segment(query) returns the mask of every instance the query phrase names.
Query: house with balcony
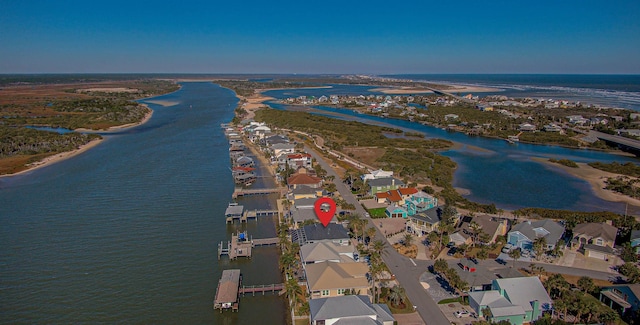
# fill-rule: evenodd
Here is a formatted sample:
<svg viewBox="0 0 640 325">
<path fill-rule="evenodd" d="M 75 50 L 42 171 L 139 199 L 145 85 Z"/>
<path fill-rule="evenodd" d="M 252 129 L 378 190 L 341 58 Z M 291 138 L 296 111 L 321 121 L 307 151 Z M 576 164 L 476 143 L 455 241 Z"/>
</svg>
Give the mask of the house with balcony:
<svg viewBox="0 0 640 325">
<path fill-rule="evenodd" d="M 334 297 L 343 296 L 347 290 L 355 290 L 356 294 L 368 295 L 369 282 L 367 278 L 367 273 L 369 272 L 369 268 L 366 263 L 354 262 L 341 262 L 325 261 L 320 263 L 303 264 L 307 281 L 307 288 L 311 299 Z"/>
<path fill-rule="evenodd" d="M 430 195 L 422 191 L 418 191 L 405 200 L 407 210 L 407 215 L 414 215 L 418 213 L 424 212 L 428 210 L 437 206 L 438 202 L 437 198 Z"/>
<path fill-rule="evenodd" d="M 387 177 L 385 178 L 378 178 L 365 181 L 370 186 L 369 195 L 373 196 L 377 193 L 382 192 L 386 192 L 391 190 L 395 190 L 399 188 L 406 186 L 402 181 L 393 177 Z"/>
<path fill-rule="evenodd" d="M 640 284 L 622 284 L 618 285 L 614 285 L 602 287 L 600 292 L 599 299 L 603 303 L 619 313 L 621 315 L 623 315 L 638 311 L 640 308 Z"/>
<path fill-rule="evenodd" d="M 427 234 L 437 229 L 441 219 L 442 212 L 442 208 L 438 207 L 434 207 L 427 210 L 407 217 L 407 221 L 406 226 L 407 232 L 413 233 L 419 236 Z"/>
<path fill-rule="evenodd" d="M 355 262 L 355 256 L 357 256 L 357 250 L 352 244 L 344 245 L 326 241 L 322 241 L 320 242 L 308 243 L 300 247 L 300 252 L 301 262 L 304 264 L 318 263 L 327 261 L 344 263 Z"/>
</svg>

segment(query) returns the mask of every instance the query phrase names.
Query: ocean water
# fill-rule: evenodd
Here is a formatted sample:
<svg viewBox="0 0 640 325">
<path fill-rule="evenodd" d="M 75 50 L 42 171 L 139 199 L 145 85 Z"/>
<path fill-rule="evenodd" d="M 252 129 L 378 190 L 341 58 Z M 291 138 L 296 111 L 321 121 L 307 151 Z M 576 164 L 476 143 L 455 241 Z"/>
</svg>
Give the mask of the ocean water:
<svg viewBox="0 0 640 325">
<path fill-rule="evenodd" d="M 272 218 L 242 224 L 226 225 L 224 213 L 234 187 L 229 168 L 228 145 L 219 124 L 231 120 L 237 99 L 231 91 L 210 83 L 184 83 L 182 90 L 153 99 L 180 103 L 170 107 L 149 104 L 155 113 L 150 121 L 139 127 L 108 135 L 100 145 L 68 160 L 23 175 L 0 179 L 0 323 L 23 324 L 122 323 L 169 324 L 227 324 L 248 323 L 281 324 L 285 321 L 285 301 L 276 295 L 241 298 L 240 311 L 220 313 L 212 308 L 217 283 L 223 268 L 241 268 L 246 284 L 269 284 L 283 281 L 277 267 L 278 253 L 275 247 L 257 248 L 253 259 L 233 261 L 217 258 L 217 243 L 230 239 L 231 232 L 246 230 L 256 238 L 273 237 L 275 232 Z M 238 201 L 256 209 L 273 205 L 273 198 L 258 196 Z"/>
<path fill-rule="evenodd" d="M 387 77 L 426 81 L 437 83 L 447 83 L 498 88 L 502 90 L 498 92 L 477 93 L 476 95 L 483 96 L 491 94 L 497 94 L 512 97 L 552 98 L 562 100 L 577 101 L 606 107 L 625 108 L 640 111 L 640 75 L 561 75 L 539 74 L 448 74 L 442 75 L 435 74 L 431 75 L 393 75 Z"/>
</svg>

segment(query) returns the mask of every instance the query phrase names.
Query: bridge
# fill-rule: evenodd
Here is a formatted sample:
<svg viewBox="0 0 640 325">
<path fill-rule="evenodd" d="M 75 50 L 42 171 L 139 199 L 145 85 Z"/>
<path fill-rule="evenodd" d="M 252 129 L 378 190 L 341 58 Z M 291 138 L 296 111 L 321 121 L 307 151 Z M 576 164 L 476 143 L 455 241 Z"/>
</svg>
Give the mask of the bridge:
<svg viewBox="0 0 640 325">
<path fill-rule="evenodd" d="M 620 136 L 614 135 L 609 134 L 591 130 L 587 134 L 609 143 L 616 144 L 621 150 L 628 151 L 636 155 L 636 156 L 640 156 L 640 141 L 638 140 L 628 138 Z"/>
</svg>

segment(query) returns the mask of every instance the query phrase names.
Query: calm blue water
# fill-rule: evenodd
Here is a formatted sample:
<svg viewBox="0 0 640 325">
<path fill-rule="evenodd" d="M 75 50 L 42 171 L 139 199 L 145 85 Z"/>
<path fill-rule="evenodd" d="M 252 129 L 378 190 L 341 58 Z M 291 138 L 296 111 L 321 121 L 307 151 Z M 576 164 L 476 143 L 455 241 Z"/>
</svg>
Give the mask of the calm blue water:
<svg viewBox="0 0 640 325">
<path fill-rule="evenodd" d="M 43 323 L 80 323 L 217 324 L 258 323 L 283 324 L 286 312 L 284 301 L 276 296 L 242 297 L 239 314 L 213 312 L 212 303 L 219 276 L 224 268 L 241 268 L 246 284 L 267 284 L 281 282 L 277 264 L 278 254 L 275 247 L 257 249 L 253 259 L 234 262 L 217 259 L 217 243 L 230 237 L 231 232 L 246 229 L 256 238 L 275 236 L 273 220 L 262 220 L 244 225 L 226 225 L 223 213 L 233 192 L 233 182 L 229 171 L 228 144 L 219 125 L 230 120 L 237 101 L 232 92 L 209 83 L 185 83 L 181 90 L 155 99 L 179 102 L 176 106 L 164 107 L 148 103 L 155 113 L 150 121 L 139 127 L 108 135 L 102 144 L 76 157 L 24 175 L 0 179 L 0 323 L 24 324 Z M 255 197 L 239 201 L 251 207 L 266 207 L 273 204 L 273 198 Z"/>
<path fill-rule="evenodd" d="M 401 120 L 387 119 L 355 113 L 351 110 L 319 106 L 313 106 L 321 111 L 343 114 L 340 118 L 376 124 L 382 123 L 412 131 L 423 132 L 427 137 L 447 139 L 458 143 L 463 146 L 442 153 L 454 160 L 459 165 L 455 173 L 454 186 L 469 190 L 470 194 L 465 197 L 473 201 L 484 203 L 495 203 L 497 207 L 510 210 L 525 207 L 538 207 L 587 211 L 599 211 L 606 210 L 621 213 L 625 212 L 625 204 L 608 202 L 595 196 L 589 184 L 565 173 L 558 168 L 536 162 L 530 158 L 565 158 L 580 162 L 600 161 L 607 162 L 617 161 L 621 162 L 630 161 L 638 163 L 638 158 L 617 155 L 596 151 L 567 149 L 559 147 L 523 144 L 512 145 L 503 140 L 499 140 L 467 136 L 461 133 L 448 132 L 441 129 Z M 322 90 L 343 94 L 364 94 L 372 87 L 335 85 L 330 89 L 301 89 L 273 90 L 264 94 L 276 98 L 306 95 L 320 96 L 330 93 Z M 286 110 L 286 106 L 271 102 L 271 107 Z M 640 213 L 637 208 L 629 207 L 629 213 Z"/>
</svg>

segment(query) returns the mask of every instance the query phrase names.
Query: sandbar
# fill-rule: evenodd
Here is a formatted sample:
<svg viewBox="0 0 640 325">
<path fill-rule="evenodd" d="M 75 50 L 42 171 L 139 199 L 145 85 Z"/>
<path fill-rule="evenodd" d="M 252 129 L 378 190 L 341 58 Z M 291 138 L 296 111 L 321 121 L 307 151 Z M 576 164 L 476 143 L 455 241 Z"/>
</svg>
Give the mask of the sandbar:
<svg viewBox="0 0 640 325">
<path fill-rule="evenodd" d="M 621 175 L 600 170 L 592 167 L 585 163 L 577 163 L 579 167 L 577 168 L 568 167 L 560 164 L 550 162 L 547 158 L 533 157 L 532 160 L 542 163 L 548 166 L 552 166 L 561 170 L 573 176 L 586 181 L 590 184 L 593 191 L 596 196 L 606 201 L 615 202 L 624 202 L 637 207 L 640 207 L 640 200 L 609 190 L 605 189 L 607 178 L 621 176 Z"/>
<path fill-rule="evenodd" d="M 169 107 L 174 106 L 179 104 L 181 102 L 162 100 L 146 100 L 147 103 L 150 103 L 158 105 L 165 107 Z"/>
</svg>

